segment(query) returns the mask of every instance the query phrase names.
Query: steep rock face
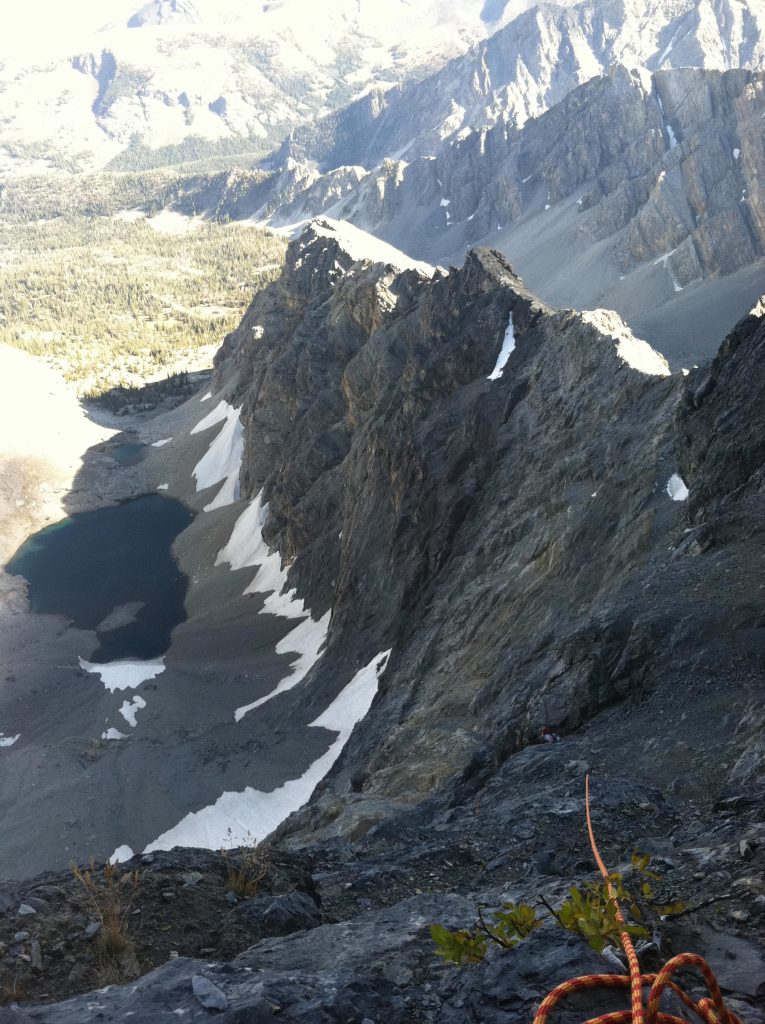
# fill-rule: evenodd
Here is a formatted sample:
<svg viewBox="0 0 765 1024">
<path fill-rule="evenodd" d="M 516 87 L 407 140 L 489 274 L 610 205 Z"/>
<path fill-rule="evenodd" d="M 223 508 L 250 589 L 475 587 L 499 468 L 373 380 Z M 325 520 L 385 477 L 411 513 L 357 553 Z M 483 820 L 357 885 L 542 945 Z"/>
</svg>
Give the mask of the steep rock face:
<svg viewBox="0 0 765 1024">
<path fill-rule="evenodd" d="M 345 833 L 362 812 L 420 801 L 489 749 L 506 755 L 526 745 L 546 720 L 568 731 L 660 678 L 677 679 L 693 662 L 716 665 L 732 638 L 709 600 L 695 602 L 680 626 L 675 612 L 691 576 L 709 569 L 666 554 L 683 543 L 687 521 L 683 502 L 673 500 L 667 485 L 683 463 L 692 495 L 704 490 L 706 456 L 691 464 L 674 422 L 696 378 L 670 377 L 663 359 L 632 336 L 615 313 L 553 312 L 531 296 L 498 253 L 472 251 L 463 268 L 431 279 L 373 264 L 356 264 L 320 228 L 292 244 L 284 278 L 258 297 L 218 359 L 219 382 L 230 378 L 244 397 L 247 446 L 242 480 L 249 496 L 263 489 L 271 511 L 264 534 L 291 565 L 290 580 L 318 611 L 333 608 L 328 649 L 313 675 L 312 693 L 323 691 L 339 666 L 392 646 L 393 658 L 377 702 L 351 741 L 335 779 L 297 827 Z M 740 628 L 753 624 L 751 570 L 742 565 Z M 500 378 L 488 380 L 511 317 L 515 347 Z M 759 457 L 749 438 L 746 474 Z"/>
<path fill-rule="evenodd" d="M 584 189 L 579 206 L 583 216 L 582 243 L 612 239 L 614 258 L 622 273 L 637 263 L 669 254 L 667 266 L 681 287 L 698 277 L 729 273 L 762 258 L 765 248 L 765 225 L 759 181 L 765 172 L 765 158 L 757 125 L 765 112 L 765 78 L 747 71 L 709 72 L 686 69 L 658 73 L 650 79 L 616 66 L 606 76 L 587 83 L 519 132 L 503 126 L 477 132 L 441 151 L 436 159 L 411 164 L 400 170 L 394 163 L 383 169 L 385 204 L 379 203 L 380 188 L 364 179 L 358 197 L 348 197 L 335 212 L 402 245 L 404 228 L 397 217 L 414 213 L 419 232 L 410 228 L 412 252 L 432 259 L 484 238 L 498 223 L 505 228 Z"/>
<path fill-rule="evenodd" d="M 396 153 L 409 159 L 437 154 L 444 140 L 458 138 L 463 132 L 504 121 L 519 126 L 558 103 L 571 90 L 617 63 L 654 69 L 687 66 L 721 70 L 738 67 L 763 68 L 765 28 L 762 10 L 754 3 L 677 0 L 647 7 L 643 0 L 601 0 L 570 5 L 540 3 L 423 82 L 387 91 L 376 90 L 318 125 L 298 127 L 286 145 L 290 155 L 317 160 L 326 170 L 344 164 L 360 164 L 369 168 Z"/>
<path fill-rule="evenodd" d="M 680 460 L 688 474 L 701 479 L 690 497 L 690 513 L 696 523 L 702 522 L 710 515 L 725 513 L 742 502 L 761 502 L 765 461 L 765 415 L 749 417 L 745 410 L 765 410 L 765 378 L 761 371 L 765 354 L 765 306 L 762 299 L 725 339 L 717 356 L 701 380 L 690 393 L 679 415 L 679 426 L 684 443 Z M 733 409 L 731 396 L 736 396 Z"/>
</svg>

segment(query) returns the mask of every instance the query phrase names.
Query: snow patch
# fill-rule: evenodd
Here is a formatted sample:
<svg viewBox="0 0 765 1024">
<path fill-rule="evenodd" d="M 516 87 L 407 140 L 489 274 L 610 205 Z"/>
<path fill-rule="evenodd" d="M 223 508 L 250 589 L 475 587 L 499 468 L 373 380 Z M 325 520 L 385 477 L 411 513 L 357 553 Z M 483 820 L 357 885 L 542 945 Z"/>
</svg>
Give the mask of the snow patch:
<svg viewBox="0 0 765 1024">
<path fill-rule="evenodd" d="M 159 485 L 155 488 L 159 491 L 165 491 L 169 489 L 169 484 L 167 483 L 163 483 Z"/>
<path fill-rule="evenodd" d="M 677 247 L 654 261 L 654 266 L 662 264 L 669 273 L 675 292 L 682 292 L 684 287 L 679 284 L 669 262 L 670 258 L 677 252 Z"/>
<path fill-rule="evenodd" d="M 146 702 L 141 696 L 136 695 L 132 702 L 125 700 L 120 708 L 120 713 L 126 721 L 132 728 L 136 728 L 136 717 L 137 711 L 146 707 Z"/>
<path fill-rule="evenodd" d="M 263 611 L 288 618 L 297 618 L 308 614 L 304 602 L 296 598 L 294 590 L 282 593 L 287 583 L 287 571 L 282 568 L 280 552 L 270 550 L 263 537 L 262 530 L 268 516 L 268 503 L 262 502 L 262 492 L 258 493 L 237 520 L 229 540 L 216 557 L 215 565 L 229 564 L 233 570 L 254 566 L 259 567 L 255 576 L 243 594 L 268 593 Z"/>
<path fill-rule="evenodd" d="M 160 448 L 171 442 L 173 438 L 162 439 L 154 442 L 152 442 L 152 447 Z"/>
<path fill-rule="evenodd" d="M 136 694 L 132 700 L 122 700 L 122 706 L 120 709 L 120 713 L 132 730 L 135 728 L 135 717 L 140 710 L 146 707 L 146 701 L 141 697 Z"/>
<path fill-rule="evenodd" d="M 260 841 L 277 827 L 282 821 L 306 802 L 340 755 L 355 726 L 367 713 L 377 692 L 379 680 L 386 668 L 391 652 L 387 651 L 379 654 L 357 673 L 330 705 L 309 727 L 336 731 L 338 735 L 326 753 L 312 764 L 301 777 L 288 781 L 270 793 L 247 787 L 243 792 L 225 792 L 214 804 L 187 815 L 175 826 L 146 847 L 145 852 L 171 849 L 176 846 L 189 846 L 209 849 L 234 848 L 246 842 Z"/>
<path fill-rule="evenodd" d="M 290 674 L 280 681 L 276 687 L 267 695 L 249 704 L 236 709 L 234 717 L 237 723 L 250 711 L 263 705 L 278 695 L 295 687 L 307 674 L 321 656 L 321 649 L 326 639 L 330 622 L 331 612 L 327 612 L 322 618 L 317 621 L 309 617 L 299 624 L 278 643 L 275 649 L 277 654 L 297 653 L 300 657 L 291 667 Z"/>
<path fill-rule="evenodd" d="M 325 216 L 312 221 L 311 226 L 317 235 L 335 239 L 341 247 L 355 262 L 364 260 L 393 266 L 399 269 L 412 269 L 432 278 L 436 268 L 426 263 L 414 260 L 398 249 L 345 221 L 338 221 Z"/>
<path fill-rule="evenodd" d="M 511 311 L 507 328 L 504 337 L 503 343 L 495 366 L 492 372 L 487 378 L 489 380 L 494 380 L 502 377 L 504 369 L 510 355 L 515 350 L 515 343 L 512 313 Z"/>
<path fill-rule="evenodd" d="M 223 400 L 194 427 L 190 431 L 191 435 L 197 434 L 221 422 L 227 418 L 232 407 Z M 203 401 L 212 396 L 208 394 Z"/>
<path fill-rule="evenodd" d="M 738 160 L 740 156 L 740 149 L 738 148 L 734 148 L 733 150 L 733 154 L 734 160 Z"/>
<path fill-rule="evenodd" d="M 101 738 L 104 740 L 120 740 L 125 739 L 128 737 L 115 728 L 110 728 L 101 734 Z"/>
<path fill-rule="evenodd" d="M 239 477 L 244 447 L 243 430 L 238 410 L 225 401 L 221 401 L 217 407 L 190 432 L 197 433 L 226 419 L 223 427 L 210 445 L 207 452 L 192 470 L 196 481 L 196 490 L 201 491 L 223 480 L 223 485 L 213 500 L 203 507 L 203 511 L 210 511 L 234 503 L 239 497 Z"/>
<path fill-rule="evenodd" d="M 135 855 L 131 847 L 126 845 L 122 845 L 116 849 L 109 859 L 109 864 L 118 864 L 129 860 Z"/>
<path fill-rule="evenodd" d="M 593 326 L 601 333 L 617 342 L 616 353 L 621 360 L 632 368 L 647 375 L 670 376 L 670 370 L 666 359 L 646 342 L 635 337 L 620 316 L 613 310 L 598 309 L 581 312 L 582 320 Z"/>
<path fill-rule="evenodd" d="M 9 748 L 20 738 L 20 734 L 13 736 L 7 736 L 4 734 L 0 733 L 0 748 Z"/>
<path fill-rule="evenodd" d="M 666 494 L 674 501 L 683 501 L 687 500 L 689 493 L 687 486 L 679 474 L 674 473 L 669 479 L 666 485 Z"/>
<path fill-rule="evenodd" d="M 154 678 L 165 671 L 164 658 L 147 661 L 132 660 L 128 659 L 101 664 L 91 663 L 79 658 L 80 667 L 87 672 L 99 675 L 106 689 L 111 692 L 118 690 L 133 689 L 139 686 L 143 682 Z"/>
<path fill-rule="evenodd" d="M 198 400 L 201 402 L 199 403 L 208 401 L 212 396 L 212 392 L 208 392 Z"/>
</svg>

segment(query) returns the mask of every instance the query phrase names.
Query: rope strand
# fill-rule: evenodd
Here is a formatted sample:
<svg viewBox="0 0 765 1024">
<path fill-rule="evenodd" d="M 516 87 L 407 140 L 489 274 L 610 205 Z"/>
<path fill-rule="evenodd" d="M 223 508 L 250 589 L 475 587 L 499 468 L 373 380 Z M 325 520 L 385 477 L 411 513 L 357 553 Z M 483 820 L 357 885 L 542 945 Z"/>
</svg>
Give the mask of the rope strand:
<svg viewBox="0 0 765 1024">
<path fill-rule="evenodd" d="M 602 1015 L 588 1020 L 584 1024 L 688 1024 L 683 1018 L 660 1011 L 659 1006 L 663 992 L 671 990 L 680 1001 L 706 1024 L 744 1024 L 739 1018 L 726 1007 L 715 975 L 705 960 L 697 954 L 685 953 L 675 956 L 656 974 L 642 975 L 634 943 L 626 931 L 620 932 L 620 940 L 629 964 L 629 975 L 598 974 L 582 976 L 560 984 L 548 994 L 537 1009 L 533 1024 L 545 1024 L 550 1013 L 562 999 L 575 992 L 593 988 L 630 988 L 631 1009 Z M 597 846 L 591 819 L 588 774 L 585 780 L 585 803 L 588 837 L 595 860 L 603 879 L 618 922 L 626 927 L 626 922 L 620 907 L 607 869 Z M 696 1002 L 672 980 L 672 975 L 682 967 L 696 967 L 704 977 L 710 996 Z M 643 986 L 650 986 L 646 1009 L 643 999 Z"/>
</svg>

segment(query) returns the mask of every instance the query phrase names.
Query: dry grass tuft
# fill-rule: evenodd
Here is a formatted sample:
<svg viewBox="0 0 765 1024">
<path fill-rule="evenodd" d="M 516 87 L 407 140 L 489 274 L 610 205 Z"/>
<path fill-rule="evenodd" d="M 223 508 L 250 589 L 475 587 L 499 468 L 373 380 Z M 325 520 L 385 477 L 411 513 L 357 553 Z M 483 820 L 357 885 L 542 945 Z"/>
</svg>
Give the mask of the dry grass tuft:
<svg viewBox="0 0 765 1024">
<path fill-rule="evenodd" d="M 136 976 L 138 971 L 134 944 L 130 933 L 129 918 L 139 885 L 139 873 L 135 871 L 121 873 L 118 866 L 106 863 L 99 871 L 92 860 L 85 870 L 72 863 L 71 868 L 74 878 L 81 884 L 84 905 L 100 924 L 101 928 L 96 939 L 97 969 L 99 980 L 105 984 L 119 983 Z"/>
<path fill-rule="evenodd" d="M 231 891 L 241 898 L 253 897 L 259 893 L 262 883 L 269 873 L 271 868 L 271 860 L 270 853 L 267 847 L 251 839 L 248 843 L 233 851 L 220 850 L 226 864 L 226 875 L 228 884 Z"/>
</svg>

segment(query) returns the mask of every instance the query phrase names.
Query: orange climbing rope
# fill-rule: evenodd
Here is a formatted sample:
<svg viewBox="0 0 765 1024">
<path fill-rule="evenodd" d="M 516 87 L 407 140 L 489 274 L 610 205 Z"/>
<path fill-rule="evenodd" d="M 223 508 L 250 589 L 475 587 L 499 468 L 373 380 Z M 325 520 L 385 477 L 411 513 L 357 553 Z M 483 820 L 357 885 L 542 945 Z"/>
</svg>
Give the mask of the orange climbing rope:
<svg viewBox="0 0 765 1024">
<path fill-rule="evenodd" d="M 630 975 L 588 975 L 573 979 L 558 986 L 542 1001 L 535 1015 L 533 1024 L 545 1024 L 550 1013 L 557 1003 L 570 994 L 587 989 L 608 987 L 630 989 L 631 1009 L 602 1015 L 588 1020 L 585 1024 L 688 1024 L 683 1018 L 659 1011 L 659 1004 L 664 991 L 670 989 L 685 1006 L 699 1016 L 705 1024 L 742 1024 L 741 1020 L 725 1006 L 719 986 L 711 969 L 705 960 L 697 954 L 686 953 L 675 956 L 656 974 L 642 975 L 633 943 L 628 933 L 624 930 L 619 936 L 628 961 Z M 696 1002 L 672 980 L 672 975 L 682 967 L 696 967 L 704 977 L 711 997 Z M 590 844 L 597 864 L 614 907 L 617 921 L 626 924 L 609 876 L 596 844 L 590 812 L 588 774 L 585 785 L 586 818 Z M 643 1001 L 643 988 L 650 985 L 647 1004 Z"/>
</svg>

